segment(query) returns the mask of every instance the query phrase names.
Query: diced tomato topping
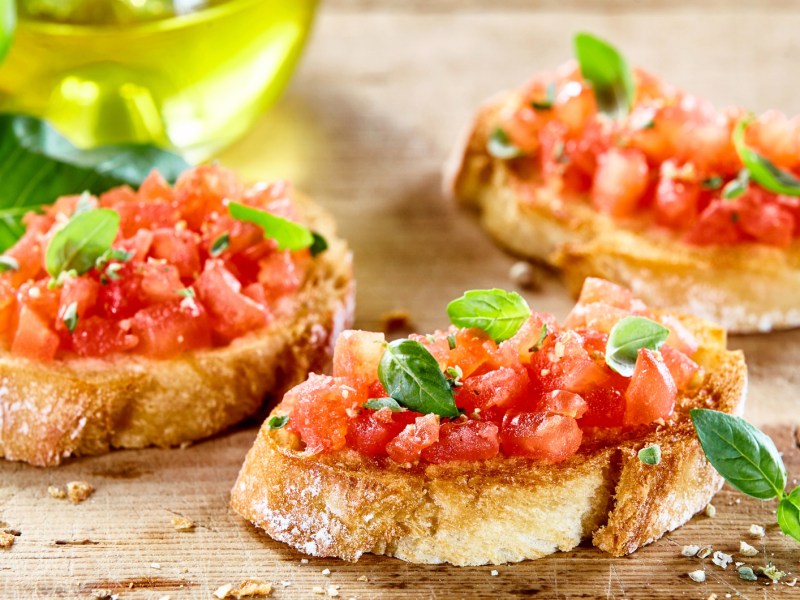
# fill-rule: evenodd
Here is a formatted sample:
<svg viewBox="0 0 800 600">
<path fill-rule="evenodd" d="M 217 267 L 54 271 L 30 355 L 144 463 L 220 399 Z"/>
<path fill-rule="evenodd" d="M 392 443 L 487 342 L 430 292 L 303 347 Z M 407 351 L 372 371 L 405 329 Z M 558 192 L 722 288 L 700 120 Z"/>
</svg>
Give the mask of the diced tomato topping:
<svg viewBox="0 0 800 600">
<path fill-rule="evenodd" d="M 785 248 L 791 244 L 795 228 L 795 218 L 790 211 L 777 204 L 765 202 L 763 198 L 757 198 L 755 194 L 749 193 L 739 199 L 739 217 L 738 224 L 743 231 L 759 242 Z"/>
<path fill-rule="evenodd" d="M 678 390 L 681 391 L 686 389 L 692 381 L 695 375 L 699 370 L 699 365 L 684 353 L 673 348 L 672 346 L 665 344 L 660 350 L 664 363 L 667 367 L 671 375 Z"/>
<path fill-rule="evenodd" d="M 669 417 L 674 408 L 677 394 L 677 387 L 669 369 L 663 360 L 654 352 L 646 348 L 639 349 L 635 367 L 630 383 L 625 393 L 625 409 L 624 424 L 629 425 L 641 425 L 650 423 L 656 419 Z"/>
<path fill-rule="evenodd" d="M 631 215 L 636 209 L 649 184 L 647 160 L 641 152 L 633 150 L 612 149 L 598 157 L 598 167 L 595 173 L 592 191 L 592 203 L 600 212 L 616 217 L 623 217 Z"/>
<path fill-rule="evenodd" d="M 506 367 L 499 368 L 486 373 L 467 378 L 461 387 L 457 388 L 456 405 L 471 414 L 476 409 L 484 410 L 495 407 L 506 408 L 522 402 L 529 391 L 529 378 L 526 370 L 521 368 L 514 369 Z"/>
<path fill-rule="evenodd" d="M 91 316 L 87 318 L 79 318 L 75 330 L 69 338 L 72 350 L 80 356 L 87 357 L 101 357 L 111 354 L 129 351 L 136 347 L 139 341 L 137 337 L 131 333 L 130 321 L 114 321 L 95 316 Z"/>
<path fill-rule="evenodd" d="M 60 338 L 34 310 L 24 303 L 20 308 L 17 329 L 11 347 L 12 353 L 31 359 L 46 362 L 54 358 L 60 342 Z"/>
<path fill-rule="evenodd" d="M 745 237 L 738 226 L 741 215 L 735 204 L 723 199 L 718 199 L 711 202 L 700 215 L 696 223 L 687 233 L 685 238 L 687 242 L 697 245 L 732 245 L 743 241 Z"/>
<path fill-rule="evenodd" d="M 588 406 L 584 399 L 580 395 L 563 390 L 555 390 L 543 396 L 537 406 L 538 410 L 548 413 L 570 417 L 576 419 L 580 419 L 587 412 Z"/>
<path fill-rule="evenodd" d="M 209 346 L 211 344 L 209 323 L 205 309 L 191 297 L 182 299 L 177 298 L 149 306 L 137 312 L 132 319 L 132 332 L 139 340 L 138 352 L 147 357 L 159 359 L 173 358 L 188 350 Z"/>
<path fill-rule="evenodd" d="M 192 279 L 196 278 L 201 270 L 201 263 L 198 245 L 200 237 L 195 233 L 184 229 L 167 228 L 163 229 L 156 229 L 153 233 L 151 256 L 157 259 L 169 260 L 178 270 L 180 277 Z"/>
<path fill-rule="evenodd" d="M 371 457 L 386 456 L 386 445 L 393 439 L 420 415 L 410 411 L 393 412 L 387 407 L 376 411 L 370 410 L 363 411 L 356 417 L 350 420 L 346 437 L 347 445 L 361 453 Z"/>
<path fill-rule="evenodd" d="M 513 410 L 506 413 L 500 434 L 500 442 L 505 454 L 523 456 L 553 463 L 565 460 L 576 453 L 581 443 L 582 432 L 574 418 L 540 412 L 522 412 Z"/>
<path fill-rule="evenodd" d="M 349 377 L 368 386 L 377 380 L 378 367 L 385 350 L 386 342 L 384 334 L 365 331 L 348 330 L 340 334 L 335 343 L 333 362 L 333 377 Z"/>
<path fill-rule="evenodd" d="M 493 423 L 471 420 L 463 422 L 453 422 L 442 424 L 440 428 L 438 441 L 423 450 L 421 456 L 425 461 L 436 464 L 452 461 L 474 461 L 487 460 L 499 454 L 499 427 Z"/>
<path fill-rule="evenodd" d="M 179 292 L 184 289 L 177 266 L 165 262 L 152 261 L 141 265 L 141 293 L 144 300 L 150 303 L 155 304 L 172 301 L 178 296 Z"/>
<path fill-rule="evenodd" d="M 241 198 L 243 192 L 243 188 L 235 174 L 217 165 L 204 165 L 185 172 L 179 177 L 174 189 L 174 202 L 180 213 L 192 229 L 199 230 L 206 216 L 215 212 L 220 214 L 225 212 L 223 200 Z"/>
<path fill-rule="evenodd" d="M 662 176 L 657 187 L 654 200 L 653 212 L 656 223 L 676 229 L 683 229 L 691 226 L 697 217 L 700 188 L 698 183 L 679 180 L 670 176 Z"/>
<path fill-rule="evenodd" d="M 337 450 L 345 447 L 350 418 L 347 413 L 354 410 L 367 400 L 366 395 L 361 391 L 348 385 L 344 380 L 312 373 L 306 381 L 287 392 L 283 401 L 292 407 L 288 428 L 300 436 L 310 453 L 316 453 Z M 438 422 L 436 426 L 438 432 Z"/>
<path fill-rule="evenodd" d="M 417 461 L 423 451 L 438 441 L 440 433 L 439 419 L 433 414 L 427 414 L 416 418 L 414 423 L 408 424 L 386 447 L 386 452 L 397 463 L 412 463 Z"/>
</svg>

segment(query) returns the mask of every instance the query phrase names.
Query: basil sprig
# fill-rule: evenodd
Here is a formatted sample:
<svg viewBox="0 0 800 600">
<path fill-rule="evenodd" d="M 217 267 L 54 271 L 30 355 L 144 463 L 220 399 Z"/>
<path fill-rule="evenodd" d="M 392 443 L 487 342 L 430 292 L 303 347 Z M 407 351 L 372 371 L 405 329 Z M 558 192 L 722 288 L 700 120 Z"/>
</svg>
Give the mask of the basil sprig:
<svg viewBox="0 0 800 600">
<path fill-rule="evenodd" d="M 4 183 L 0 188 L 0 251 L 10 248 L 26 231 L 20 220 L 26 212 L 54 202 L 59 196 L 87 191 L 97 194 L 122 184 L 138 187 L 155 167 L 167 181 L 174 182 L 180 173 L 190 166 L 179 156 L 150 145 L 130 144 L 105 146 L 89 150 L 77 148 L 44 121 L 28 116 L 0 113 L 0 179 Z"/>
<path fill-rule="evenodd" d="M 394 398 L 388 397 L 378 398 L 370 399 L 362 405 L 365 408 L 372 410 L 380 410 L 384 408 L 389 408 L 393 412 L 400 412 L 405 410 Z"/>
<path fill-rule="evenodd" d="M 735 148 L 742 162 L 749 173 L 750 179 L 765 189 L 774 193 L 792 196 L 800 196 L 800 180 L 789 172 L 782 170 L 771 161 L 748 146 L 745 140 L 745 132 L 747 127 L 752 120 L 752 117 L 741 119 L 735 126 L 732 137 Z"/>
<path fill-rule="evenodd" d="M 632 73 L 625 58 L 612 46 L 606 42 L 588 33 L 580 33 L 575 36 L 574 41 L 575 52 L 582 75 L 592 86 L 597 104 L 598 110 L 614 119 L 620 119 L 628 115 L 632 106 L 635 91 Z"/>
<path fill-rule="evenodd" d="M 391 398 L 403 407 L 425 414 L 433 413 L 443 417 L 458 417 L 459 413 L 455 403 L 453 392 L 438 363 L 428 350 L 419 342 L 407 339 L 400 339 L 389 343 L 380 360 L 378 371 L 379 380 Z"/>
<path fill-rule="evenodd" d="M 669 334 L 669 329 L 658 323 L 645 317 L 629 316 L 618 321 L 612 328 L 607 341 L 605 357 L 606 364 L 615 371 L 626 377 L 632 377 L 639 349 L 646 348 L 655 351 L 660 349 Z"/>
<path fill-rule="evenodd" d="M 747 495 L 762 500 L 778 498 L 777 520 L 782 531 L 800 542 L 800 485 L 790 493 L 786 494 L 787 473 L 781 457 L 773 441 L 765 434 L 743 419 L 718 411 L 706 409 L 692 409 L 690 414 L 704 453 L 711 464 L 730 485 Z"/>
<path fill-rule="evenodd" d="M 463 328 L 476 327 L 482 329 L 496 342 L 501 342 L 513 336 L 531 315 L 531 310 L 524 298 L 515 292 L 510 292 L 500 289 L 490 289 L 486 290 L 471 290 L 466 292 L 460 297 L 450 302 L 447 307 L 448 316 L 453 324 Z"/>
<path fill-rule="evenodd" d="M 73 271 L 77 276 L 85 273 L 95 266 L 98 259 L 109 251 L 119 229 L 120 217 L 115 210 L 104 208 L 98 208 L 74 215 L 51 239 L 45 252 L 45 268 L 53 279 L 57 279 L 62 273 Z"/>
<path fill-rule="evenodd" d="M 490 155 L 501 160 L 509 160 L 520 156 L 524 153 L 516 146 L 515 146 L 504 129 L 496 127 L 490 136 L 487 143 L 487 150 Z"/>
<path fill-rule="evenodd" d="M 263 229 L 266 236 L 276 241 L 280 250 L 287 249 L 293 251 L 314 247 L 320 251 L 325 249 L 321 246 L 328 247 L 323 237 L 313 232 L 306 227 L 302 225 L 259 209 L 236 202 L 230 202 L 228 206 L 231 216 L 239 220 L 254 223 Z"/>
</svg>

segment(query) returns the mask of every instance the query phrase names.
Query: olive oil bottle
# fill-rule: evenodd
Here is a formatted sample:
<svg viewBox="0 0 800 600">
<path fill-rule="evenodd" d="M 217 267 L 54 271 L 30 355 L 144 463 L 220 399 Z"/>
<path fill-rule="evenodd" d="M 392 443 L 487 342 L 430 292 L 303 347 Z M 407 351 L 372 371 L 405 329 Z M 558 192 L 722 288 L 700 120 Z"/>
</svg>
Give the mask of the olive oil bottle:
<svg viewBox="0 0 800 600">
<path fill-rule="evenodd" d="M 80 147 L 123 142 L 151 142 L 182 151 L 189 159 L 203 159 L 242 134 L 263 109 L 276 99 L 285 86 L 299 56 L 312 23 L 317 0 L 18 0 L 18 23 L 12 46 L 0 69 L 0 111 L 21 112 L 46 118 Z"/>
</svg>

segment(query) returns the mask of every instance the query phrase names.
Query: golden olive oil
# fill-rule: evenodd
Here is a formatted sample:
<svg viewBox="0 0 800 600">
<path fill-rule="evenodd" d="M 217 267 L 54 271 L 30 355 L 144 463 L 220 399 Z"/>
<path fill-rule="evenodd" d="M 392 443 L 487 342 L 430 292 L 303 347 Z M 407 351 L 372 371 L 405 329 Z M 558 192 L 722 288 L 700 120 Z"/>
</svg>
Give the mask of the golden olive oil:
<svg viewBox="0 0 800 600">
<path fill-rule="evenodd" d="M 139 14 L 129 11 L 81 13 L 67 11 L 60 15 L 45 10 L 56 0 L 28 0 L 40 5 L 35 19 L 29 10 L 21 9 L 13 43 L 5 61 L 0 66 L 0 110 L 21 112 L 46 118 L 80 147 L 123 142 L 150 142 L 177 149 L 193 159 L 204 158 L 242 134 L 263 109 L 276 99 L 284 88 L 300 54 L 312 22 L 316 0 L 281 0 L 175 1 L 168 4 L 192 7 L 185 15 L 168 5 L 165 10 Z M 113 0 L 69 0 L 77 6 L 111 4 Z M 116 0 L 134 7 L 144 7 L 149 0 Z"/>
</svg>

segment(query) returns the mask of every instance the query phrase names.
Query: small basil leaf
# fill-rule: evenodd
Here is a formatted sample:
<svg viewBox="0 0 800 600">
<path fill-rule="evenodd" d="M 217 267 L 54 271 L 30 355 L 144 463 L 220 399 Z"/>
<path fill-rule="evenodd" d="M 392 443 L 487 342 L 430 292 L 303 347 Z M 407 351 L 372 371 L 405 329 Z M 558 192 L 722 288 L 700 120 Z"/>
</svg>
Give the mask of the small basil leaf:
<svg viewBox="0 0 800 600">
<path fill-rule="evenodd" d="M 744 194 L 748 190 L 750 179 L 750 172 L 745 168 L 739 171 L 736 178 L 730 181 L 723 187 L 721 196 L 725 199 L 734 199 Z"/>
<path fill-rule="evenodd" d="M 778 506 L 777 515 L 778 524 L 783 532 L 800 542 L 800 486 L 798 486 L 787 496 L 781 500 Z"/>
<path fill-rule="evenodd" d="M 724 181 L 722 177 L 718 176 L 713 176 L 704 179 L 700 182 L 702 189 L 709 190 L 714 190 L 718 189 L 722 186 Z"/>
<path fill-rule="evenodd" d="M 51 239 L 45 252 L 45 267 L 50 276 L 56 278 L 63 272 L 74 270 L 78 276 L 94 267 L 99 257 L 109 250 L 118 232 L 120 220 L 119 214 L 113 210 L 105 208 L 99 208 L 75 215 Z"/>
<path fill-rule="evenodd" d="M 517 293 L 498 289 L 472 290 L 465 292 L 463 296 L 450 302 L 447 307 L 448 316 L 453 324 L 463 328 L 476 327 L 482 329 L 496 342 L 501 342 L 513 336 L 530 316 L 531 311 L 525 299 Z"/>
<path fill-rule="evenodd" d="M 418 342 L 406 339 L 392 341 L 388 345 L 380 361 L 378 370 L 379 380 L 390 396 L 402 406 L 424 414 L 432 413 L 440 416 L 456 418 L 459 414 L 455 404 L 453 392 L 438 363 L 428 350 Z"/>
<path fill-rule="evenodd" d="M 735 127 L 732 138 L 736 150 L 745 167 L 749 171 L 751 179 L 764 189 L 780 194 L 795 196 L 800 196 L 800 180 L 791 173 L 783 170 L 778 167 L 770 160 L 746 145 L 745 136 L 746 129 L 751 119 L 747 118 L 740 120 Z"/>
<path fill-rule="evenodd" d="M 447 336 L 448 346 L 450 350 L 451 350 L 455 349 L 457 345 L 457 341 L 454 334 L 450 334 Z M 431 340 L 428 340 L 433 342 L 431 343 L 435 343 L 435 338 Z M 431 338 L 433 337 L 432 335 Z"/>
<path fill-rule="evenodd" d="M 605 359 L 606 363 L 610 368 L 624 376 L 629 377 L 633 375 L 639 349 L 645 348 L 655 351 L 661 347 L 669 334 L 669 329 L 658 323 L 645 317 L 629 316 L 618 321 L 612 328 L 607 341 Z"/>
<path fill-rule="evenodd" d="M 536 342 L 529 350 L 531 352 L 538 352 L 543 346 L 548 334 L 547 324 L 543 323 L 540 333 L 539 337 Z"/>
<path fill-rule="evenodd" d="M 487 150 L 490 155 L 501 160 L 509 160 L 520 156 L 524 153 L 513 144 L 503 128 L 497 127 L 490 136 L 487 145 Z"/>
<path fill-rule="evenodd" d="M 189 287 L 190 288 L 184 288 L 176 290 L 176 293 L 180 296 L 184 298 L 190 298 L 192 299 L 196 297 L 195 292 L 193 288 Z"/>
<path fill-rule="evenodd" d="M 370 399 L 362 405 L 365 408 L 372 410 L 379 410 L 384 408 L 388 408 L 393 412 L 400 412 L 406 410 L 394 398 L 389 397 Z"/>
<path fill-rule="evenodd" d="M 19 264 L 17 260 L 10 256 L 0 256 L 0 272 L 15 271 L 19 271 Z"/>
<path fill-rule="evenodd" d="M 313 241 L 309 249 L 310 249 L 311 256 L 316 256 L 321 253 L 328 249 L 329 245 L 325 237 L 320 234 L 316 232 L 312 231 Z"/>
<path fill-rule="evenodd" d="M 25 213 L 51 203 L 59 196 L 87 191 L 96 194 L 106 191 L 112 187 L 124 184 L 139 186 L 153 169 L 157 169 L 169 182 L 174 182 L 178 175 L 189 166 L 180 156 L 148 145 L 116 145 L 87 150 L 78 149 L 46 122 L 29 116 L 9 114 L 0 114 L 0 179 L 4 183 L 0 188 L 0 251 L 7 249 L 15 243 L 25 231 L 20 220 Z"/>
<path fill-rule="evenodd" d="M 553 108 L 556 98 L 556 83 L 552 81 L 547 85 L 546 92 L 546 99 L 543 101 L 532 101 L 530 106 L 537 110 L 549 110 Z"/>
<path fill-rule="evenodd" d="M 612 46 L 606 42 L 590 34 L 584 33 L 578 33 L 574 39 L 575 51 L 582 75 L 592 86 L 597 104 L 598 110 L 614 119 L 622 119 L 629 113 L 632 106 L 635 92 L 633 78 L 629 67 L 624 57 Z"/>
<path fill-rule="evenodd" d="M 744 419 L 721 412 L 707 409 L 692 409 L 690 414 L 705 455 L 714 468 L 734 487 L 747 495 L 764 500 L 783 495 L 786 484 L 786 470 L 778 451 L 771 439 Z"/>
<path fill-rule="evenodd" d="M 270 430 L 274 430 L 283 428 L 287 424 L 289 420 L 289 415 L 284 415 L 280 416 L 273 416 L 267 421 L 267 425 Z"/>
<path fill-rule="evenodd" d="M 213 242 L 209 252 L 210 256 L 215 257 L 219 256 L 224 250 L 228 248 L 230 241 L 230 236 L 228 232 L 225 232 L 215 239 Z"/>
<path fill-rule="evenodd" d="M 274 215 L 262 210 L 235 202 L 230 202 L 228 206 L 231 216 L 239 220 L 254 223 L 263 229 L 266 236 L 276 241 L 280 250 L 286 249 L 294 251 L 310 247 L 314 241 L 313 235 L 309 229 L 302 225 Z"/>
<path fill-rule="evenodd" d="M 642 448 L 638 453 L 638 457 L 642 463 L 649 465 L 658 465 L 661 461 L 661 450 L 659 445 L 655 444 Z"/>
</svg>

